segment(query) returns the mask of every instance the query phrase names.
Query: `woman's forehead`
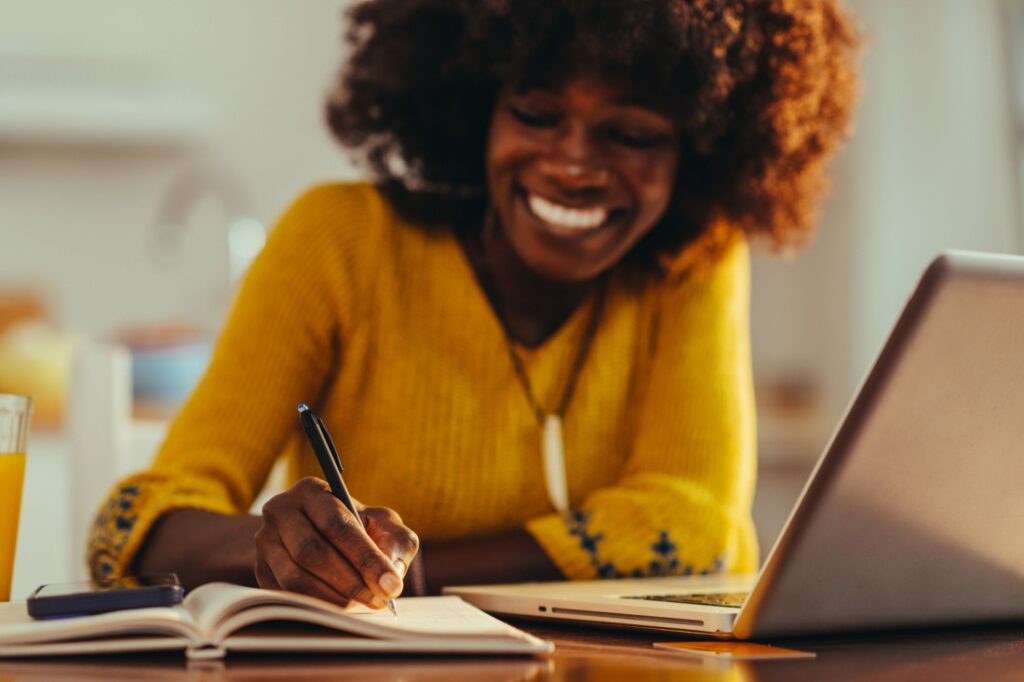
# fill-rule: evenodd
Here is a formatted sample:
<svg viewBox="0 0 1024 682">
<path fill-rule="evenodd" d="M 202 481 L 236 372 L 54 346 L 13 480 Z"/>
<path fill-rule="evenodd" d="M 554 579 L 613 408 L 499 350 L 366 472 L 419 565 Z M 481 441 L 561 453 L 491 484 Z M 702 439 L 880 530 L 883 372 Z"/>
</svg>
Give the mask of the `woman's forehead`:
<svg viewBox="0 0 1024 682">
<path fill-rule="evenodd" d="M 556 77 L 552 76 L 522 79 L 508 85 L 504 89 L 505 94 L 522 95 L 538 91 L 559 96 L 566 94 L 572 88 L 586 89 L 599 95 L 602 99 L 617 105 L 642 107 L 668 114 L 670 110 L 663 97 L 649 89 L 627 83 L 625 79 L 616 76 L 590 70 L 564 71 Z"/>
</svg>

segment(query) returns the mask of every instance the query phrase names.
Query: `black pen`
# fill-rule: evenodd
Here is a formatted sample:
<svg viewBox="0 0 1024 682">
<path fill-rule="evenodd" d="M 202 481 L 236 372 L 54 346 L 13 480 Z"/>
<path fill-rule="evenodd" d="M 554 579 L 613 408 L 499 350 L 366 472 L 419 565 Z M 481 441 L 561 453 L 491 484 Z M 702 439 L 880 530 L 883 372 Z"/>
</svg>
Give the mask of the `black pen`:
<svg viewBox="0 0 1024 682">
<path fill-rule="evenodd" d="M 362 526 L 362 520 L 356 509 L 342 477 L 343 467 L 335 447 L 326 427 L 320 417 L 310 410 L 305 403 L 299 403 L 298 408 L 302 427 L 315 454 L 325 478 L 329 485 L 334 496 L 344 504 Z M 397 616 L 396 604 L 394 599 L 388 599 L 387 605 L 392 614 Z"/>
</svg>

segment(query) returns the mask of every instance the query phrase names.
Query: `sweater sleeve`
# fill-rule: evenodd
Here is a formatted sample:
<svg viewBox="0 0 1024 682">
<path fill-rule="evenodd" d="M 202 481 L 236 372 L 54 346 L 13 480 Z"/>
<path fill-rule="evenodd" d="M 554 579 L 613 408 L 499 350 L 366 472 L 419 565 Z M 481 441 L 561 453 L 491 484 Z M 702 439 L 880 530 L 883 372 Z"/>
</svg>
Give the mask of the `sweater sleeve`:
<svg viewBox="0 0 1024 682">
<path fill-rule="evenodd" d="M 164 513 L 177 508 L 196 508 L 228 514 L 246 513 L 264 483 L 275 460 L 296 428 L 295 405 L 317 399 L 338 363 L 339 348 L 352 314 L 350 270 L 347 266 L 356 245 L 346 243 L 347 235 L 358 235 L 364 229 L 344 229 L 348 225 L 364 227 L 373 216 L 363 187 L 334 185 L 312 189 L 294 203 L 273 230 L 264 249 L 251 266 L 219 338 L 206 373 L 173 422 L 151 468 L 117 483 L 100 509 L 89 540 L 88 563 L 94 577 L 116 577 L 128 571 L 152 524 Z"/>
<path fill-rule="evenodd" d="M 665 282 L 658 295 L 651 338 L 650 363 L 641 395 L 631 451 L 615 485 L 593 491 L 566 518 L 554 513 L 530 520 L 526 527 L 567 578 L 577 579 L 721 572 L 750 572 L 757 568 L 757 545 L 750 514 L 756 469 L 755 416 L 749 340 L 749 252 L 744 242 L 737 240 L 712 269 L 677 282 Z"/>
</svg>

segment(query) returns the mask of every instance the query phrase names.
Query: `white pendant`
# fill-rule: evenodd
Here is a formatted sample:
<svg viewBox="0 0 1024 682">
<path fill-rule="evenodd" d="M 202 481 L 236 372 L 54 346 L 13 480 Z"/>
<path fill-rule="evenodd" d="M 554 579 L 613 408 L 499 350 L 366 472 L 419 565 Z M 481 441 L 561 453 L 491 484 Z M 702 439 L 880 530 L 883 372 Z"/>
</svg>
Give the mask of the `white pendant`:
<svg viewBox="0 0 1024 682">
<path fill-rule="evenodd" d="M 564 442 L 561 417 L 554 414 L 547 414 L 544 423 L 542 437 L 542 449 L 544 464 L 545 479 L 549 500 L 556 511 L 565 514 L 569 509 L 569 497 L 564 456 Z"/>
</svg>

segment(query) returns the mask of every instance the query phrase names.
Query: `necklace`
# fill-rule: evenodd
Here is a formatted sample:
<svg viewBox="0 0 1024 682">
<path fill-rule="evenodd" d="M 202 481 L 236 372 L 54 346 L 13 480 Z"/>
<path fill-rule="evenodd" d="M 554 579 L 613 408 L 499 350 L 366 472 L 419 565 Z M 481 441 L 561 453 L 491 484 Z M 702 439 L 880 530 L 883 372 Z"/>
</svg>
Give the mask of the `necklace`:
<svg viewBox="0 0 1024 682">
<path fill-rule="evenodd" d="M 546 410 L 535 395 L 524 363 L 513 341 L 505 311 L 505 307 L 485 261 L 480 257 L 477 267 L 485 291 L 494 304 L 502 329 L 511 364 L 528 402 L 541 428 L 541 442 L 546 486 L 549 500 L 556 511 L 564 514 L 569 511 L 569 496 L 564 454 L 563 420 L 573 396 L 581 371 L 591 347 L 603 311 L 608 281 L 604 275 L 599 279 L 585 330 L 560 399 L 554 412 Z"/>
</svg>

